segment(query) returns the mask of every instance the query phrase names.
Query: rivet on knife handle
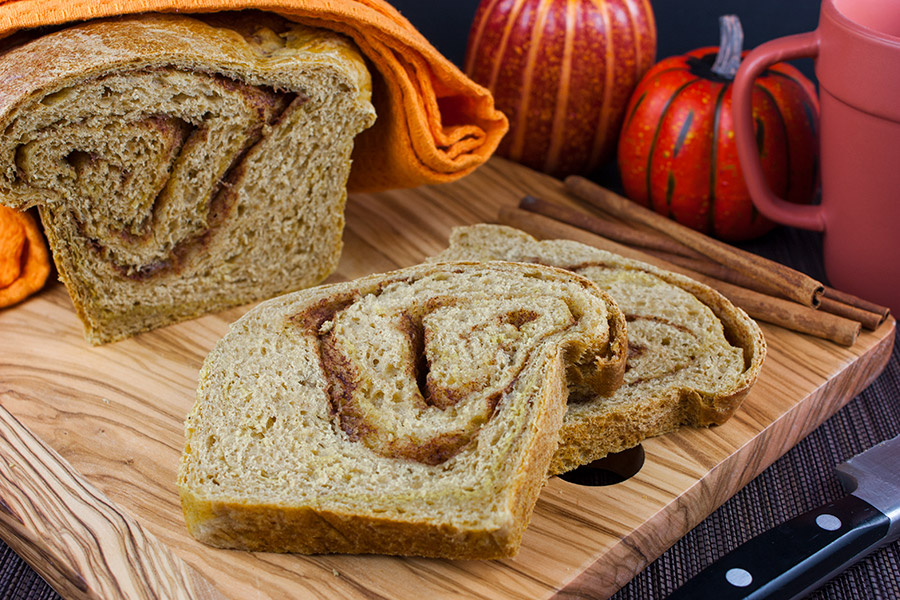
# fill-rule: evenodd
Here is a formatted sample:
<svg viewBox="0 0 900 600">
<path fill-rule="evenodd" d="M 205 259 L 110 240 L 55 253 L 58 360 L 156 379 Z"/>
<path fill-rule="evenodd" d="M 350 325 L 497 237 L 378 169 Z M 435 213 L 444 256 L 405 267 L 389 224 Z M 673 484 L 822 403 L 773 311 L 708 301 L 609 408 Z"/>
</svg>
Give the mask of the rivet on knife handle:
<svg viewBox="0 0 900 600">
<path fill-rule="evenodd" d="M 797 598 L 805 595 L 875 548 L 886 535 L 890 525 L 889 518 L 866 502 L 851 495 L 797 517 L 748 541 L 700 573 L 670 596 L 670 600 L 682 599 L 715 598 L 719 600 L 777 598 Z"/>
<path fill-rule="evenodd" d="M 790 520 L 750 540 L 705 569 L 670 596 L 670 600 L 691 598 L 744 599 L 778 598 L 791 599 L 805 595 L 878 547 L 900 538 L 900 435 L 873 447 L 838 466 L 837 471 L 848 495 Z"/>
</svg>

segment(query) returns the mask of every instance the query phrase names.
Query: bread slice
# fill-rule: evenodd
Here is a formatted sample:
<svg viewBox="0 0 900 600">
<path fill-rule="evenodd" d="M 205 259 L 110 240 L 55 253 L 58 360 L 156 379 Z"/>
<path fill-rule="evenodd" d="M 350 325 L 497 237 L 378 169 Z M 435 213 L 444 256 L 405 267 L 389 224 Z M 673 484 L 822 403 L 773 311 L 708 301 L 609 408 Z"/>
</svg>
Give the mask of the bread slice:
<svg viewBox="0 0 900 600">
<path fill-rule="evenodd" d="M 607 295 L 585 278 L 551 267 L 496 262 L 424 265 L 297 292 L 264 302 L 244 315 L 209 354 L 201 370 L 196 403 L 186 422 L 186 444 L 178 478 L 186 525 L 198 540 L 219 547 L 298 553 L 375 553 L 457 558 L 496 558 L 514 556 L 546 475 L 566 405 L 566 365 L 579 364 L 586 382 L 606 372 L 614 339 L 608 324 L 618 311 Z"/>
<path fill-rule="evenodd" d="M 84 323 L 86 339 L 97 345 L 167 324 L 318 283 L 335 269 L 340 253 L 350 156 L 356 134 L 374 122 L 370 76 L 361 55 L 350 41 L 334 33 L 305 27 L 271 15 L 252 11 L 192 17 L 156 14 L 89 22 L 35 38 L 0 55 L 0 131 L 0 203 L 19 209 L 38 206 L 58 270 Z"/>
<path fill-rule="evenodd" d="M 628 327 L 628 360 L 623 384 L 611 397 L 573 398 L 569 401 L 558 448 L 550 467 L 551 474 L 558 474 L 637 445 L 646 438 L 667 433 L 685 425 L 700 427 L 723 423 L 733 415 L 757 379 L 766 354 L 765 339 L 757 323 L 712 288 L 686 277 L 575 242 L 563 240 L 538 241 L 522 231 L 503 226 L 479 225 L 454 229 L 448 249 L 430 260 L 435 261 L 460 260 L 504 260 L 553 265 L 583 275 L 610 293 L 626 316 Z"/>
</svg>

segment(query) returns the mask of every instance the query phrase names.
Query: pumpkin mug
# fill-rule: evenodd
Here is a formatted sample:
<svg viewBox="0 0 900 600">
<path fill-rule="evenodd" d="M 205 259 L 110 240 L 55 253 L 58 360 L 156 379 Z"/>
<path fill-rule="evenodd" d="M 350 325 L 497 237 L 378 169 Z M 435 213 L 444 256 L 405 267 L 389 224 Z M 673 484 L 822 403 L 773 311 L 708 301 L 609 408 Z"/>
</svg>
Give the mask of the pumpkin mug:
<svg viewBox="0 0 900 600">
<path fill-rule="evenodd" d="M 739 158 L 752 200 L 760 212 L 772 220 L 787 225 L 824 232 L 824 259 L 826 272 L 832 286 L 889 307 L 895 314 L 900 313 L 900 130 L 900 3 L 896 0 L 823 0 L 816 31 L 784 37 L 762 44 L 745 57 L 734 81 L 734 127 Z M 814 57 L 816 74 L 819 81 L 821 205 L 799 205 L 786 202 L 772 193 L 762 174 L 753 125 L 752 96 L 754 79 L 773 63 L 803 57 Z"/>
</svg>

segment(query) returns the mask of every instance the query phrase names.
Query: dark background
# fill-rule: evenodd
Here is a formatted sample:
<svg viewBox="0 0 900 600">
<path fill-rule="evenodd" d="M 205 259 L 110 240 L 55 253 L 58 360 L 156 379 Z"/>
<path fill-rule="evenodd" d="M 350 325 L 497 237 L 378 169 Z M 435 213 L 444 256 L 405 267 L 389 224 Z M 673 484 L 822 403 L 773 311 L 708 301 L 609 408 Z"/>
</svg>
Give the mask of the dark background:
<svg viewBox="0 0 900 600">
<path fill-rule="evenodd" d="M 814 30 L 818 22 L 819 0 L 651 0 L 657 25 L 658 41 L 657 60 L 704 46 L 717 46 L 719 42 L 718 16 L 735 13 L 740 19 L 744 30 L 745 49 L 751 49 L 764 42 L 781 36 Z M 478 4 L 478 0 L 388 0 L 397 8 L 449 59 L 461 67 L 463 62 L 468 32 Z M 793 63 L 810 78 L 814 78 L 813 61 L 804 59 Z"/>
</svg>

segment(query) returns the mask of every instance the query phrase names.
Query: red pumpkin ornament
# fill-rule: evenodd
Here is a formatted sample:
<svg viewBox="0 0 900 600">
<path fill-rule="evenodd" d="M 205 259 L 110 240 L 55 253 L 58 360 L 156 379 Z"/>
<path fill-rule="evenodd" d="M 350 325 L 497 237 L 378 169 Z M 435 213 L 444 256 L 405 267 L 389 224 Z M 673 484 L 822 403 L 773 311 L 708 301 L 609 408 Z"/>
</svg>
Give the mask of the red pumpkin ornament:
<svg viewBox="0 0 900 600">
<path fill-rule="evenodd" d="M 731 107 L 732 81 L 740 62 L 742 37 L 737 17 L 722 17 L 722 48 L 704 48 L 658 62 L 644 77 L 632 95 L 619 141 L 617 157 L 626 196 L 700 232 L 728 241 L 747 240 L 762 235 L 776 226 L 754 209 L 739 162 L 735 143 Z M 771 189 L 783 198 L 798 203 L 811 203 L 818 189 L 818 102 L 814 85 L 789 63 L 775 64 L 756 80 L 753 95 L 753 117 L 758 147 L 764 171 Z"/>
<path fill-rule="evenodd" d="M 642 76 L 656 59 L 656 27 L 649 0 L 481 0 L 469 34 L 465 65 L 468 76 L 491 91 L 497 107 L 510 119 L 510 129 L 497 150 L 498 154 L 536 169 L 559 176 L 589 173 L 601 164 L 614 158 L 617 140 L 630 94 Z"/>
</svg>

